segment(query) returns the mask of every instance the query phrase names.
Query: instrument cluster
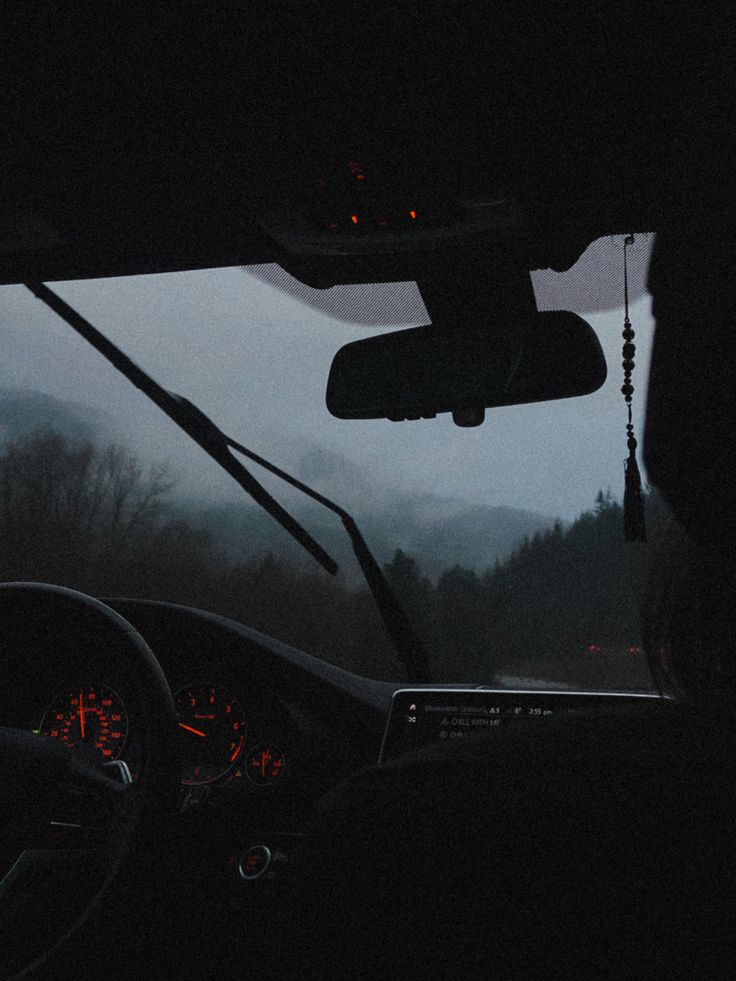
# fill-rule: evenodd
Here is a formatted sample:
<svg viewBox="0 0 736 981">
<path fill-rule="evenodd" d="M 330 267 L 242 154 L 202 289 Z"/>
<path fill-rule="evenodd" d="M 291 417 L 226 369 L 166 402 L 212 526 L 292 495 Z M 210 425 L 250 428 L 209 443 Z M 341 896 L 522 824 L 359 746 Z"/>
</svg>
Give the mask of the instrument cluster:
<svg viewBox="0 0 736 981">
<path fill-rule="evenodd" d="M 233 782 L 255 788 L 272 787 L 281 782 L 287 770 L 283 725 L 273 718 L 273 705 L 265 714 L 261 698 L 257 706 L 236 695 L 230 686 L 208 681 L 196 681 L 179 686 L 174 692 L 179 733 L 181 784 L 188 789 Z M 118 759 L 126 761 L 134 780 L 138 776 L 143 757 L 143 735 L 131 720 L 137 713 L 133 709 L 130 714 L 121 693 L 106 684 L 82 680 L 62 687 L 54 692 L 33 727 L 33 731 L 59 741 L 71 751 L 83 754 L 92 762 L 103 763 Z"/>
</svg>

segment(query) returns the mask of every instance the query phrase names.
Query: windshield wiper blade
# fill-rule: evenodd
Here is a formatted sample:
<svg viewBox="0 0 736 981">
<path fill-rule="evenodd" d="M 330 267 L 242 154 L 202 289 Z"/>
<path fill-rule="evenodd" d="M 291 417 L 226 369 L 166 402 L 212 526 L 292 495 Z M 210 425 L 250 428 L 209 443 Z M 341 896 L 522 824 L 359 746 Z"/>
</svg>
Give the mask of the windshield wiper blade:
<svg viewBox="0 0 736 981">
<path fill-rule="evenodd" d="M 338 565 L 322 547 L 260 484 L 239 461 L 230 454 L 226 441 L 214 438 L 215 424 L 210 424 L 211 428 L 203 427 L 187 406 L 181 397 L 165 389 L 52 290 L 42 283 L 25 283 L 26 287 L 62 318 L 191 437 L 236 480 L 239 485 L 262 507 L 333 576 L 338 570 Z"/>
<path fill-rule="evenodd" d="M 426 651 L 351 515 L 342 507 L 226 435 L 196 406 L 184 397 L 165 389 L 97 329 L 45 284 L 30 282 L 25 286 L 64 320 L 165 413 L 235 479 L 237 483 L 333 576 L 338 570 L 338 565 L 301 524 L 280 505 L 229 450 L 235 450 L 311 498 L 340 517 L 366 581 L 399 657 L 406 668 L 411 683 L 431 683 L 431 674 Z"/>
</svg>

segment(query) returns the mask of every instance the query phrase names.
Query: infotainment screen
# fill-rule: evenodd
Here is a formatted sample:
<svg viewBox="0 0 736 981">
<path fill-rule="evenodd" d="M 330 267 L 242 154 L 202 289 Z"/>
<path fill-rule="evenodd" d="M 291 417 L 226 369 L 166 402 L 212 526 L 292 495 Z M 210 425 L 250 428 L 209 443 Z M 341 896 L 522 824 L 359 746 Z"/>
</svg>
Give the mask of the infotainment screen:
<svg viewBox="0 0 736 981">
<path fill-rule="evenodd" d="M 380 763 L 436 742 L 489 737 L 502 726 L 536 721 L 554 715 L 575 713 L 609 705 L 613 702 L 660 697 L 656 694 L 555 692 L 457 689 L 406 689 L 395 692 L 379 758 Z"/>
</svg>

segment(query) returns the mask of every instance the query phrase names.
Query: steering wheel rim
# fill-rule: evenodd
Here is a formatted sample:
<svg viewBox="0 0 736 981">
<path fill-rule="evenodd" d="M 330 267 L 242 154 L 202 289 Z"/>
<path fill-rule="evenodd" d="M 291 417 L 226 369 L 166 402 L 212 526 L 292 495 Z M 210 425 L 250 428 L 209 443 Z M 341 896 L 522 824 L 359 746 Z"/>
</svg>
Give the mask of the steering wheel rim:
<svg viewBox="0 0 736 981">
<path fill-rule="evenodd" d="M 120 784 L 70 760 L 70 754 L 50 740 L 36 744 L 36 738 L 18 730 L 3 729 L 5 739 L 0 746 L 0 760 L 11 758 L 20 743 L 35 756 L 41 768 L 47 763 L 42 757 L 48 752 L 48 770 L 56 777 L 63 757 L 74 779 L 97 783 L 111 793 L 112 817 L 103 849 L 95 853 L 103 859 L 102 882 L 69 926 L 42 952 L 32 950 L 26 963 L 12 965 L 10 975 L 0 960 L 1 978 L 35 978 L 63 953 L 69 943 L 113 895 L 115 886 L 119 886 L 140 867 L 141 855 L 160 856 L 175 815 L 179 780 L 176 717 L 172 691 L 154 654 L 139 632 L 121 615 L 97 599 L 65 587 L 33 582 L 0 583 L 0 648 L 10 648 L 4 642 L 8 635 L 17 639 L 29 623 L 49 637 L 58 635 L 56 631 L 87 628 L 115 639 L 109 646 L 114 656 L 128 659 L 123 667 L 136 686 L 140 710 L 140 720 L 144 733 L 144 760 L 139 781 L 121 791 Z M 15 774 L 26 767 L 24 761 Z"/>
</svg>

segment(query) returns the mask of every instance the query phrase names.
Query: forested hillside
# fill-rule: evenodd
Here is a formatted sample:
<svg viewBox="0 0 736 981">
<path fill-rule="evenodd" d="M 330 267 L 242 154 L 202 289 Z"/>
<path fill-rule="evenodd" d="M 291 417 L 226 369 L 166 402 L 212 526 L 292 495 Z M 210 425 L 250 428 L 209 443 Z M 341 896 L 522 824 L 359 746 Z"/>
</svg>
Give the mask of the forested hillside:
<svg viewBox="0 0 736 981">
<path fill-rule="evenodd" d="M 444 572 L 434 587 L 411 557 L 399 551 L 386 569 L 396 591 L 418 625 L 444 675 L 463 659 L 468 677 L 485 677 L 488 665 L 497 673 L 525 678 L 543 678 L 571 685 L 649 687 L 650 679 L 639 641 L 639 607 L 651 546 L 623 541 L 623 511 L 618 501 L 600 491 L 593 509 L 564 530 L 560 523 L 525 540 L 509 558 L 480 575 L 458 566 Z M 657 495 L 649 494 L 645 500 L 650 543 L 655 539 L 666 512 Z"/>
<path fill-rule="evenodd" d="M 0 452 L 5 442 L 25 439 L 35 431 L 54 430 L 73 440 L 92 439 L 99 433 L 104 423 L 99 412 L 87 407 L 34 390 L 0 387 Z"/>
<path fill-rule="evenodd" d="M 225 614 L 330 661 L 373 676 L 400 680 L 403 675 L 366 589 L 331 578 L 315 567 L 295 566 L 269 552 L 237 562 L 202 524 L 171 506 L 172 485 L 162 468 L 144 469 L 132 453 L 114 443 L 102 449 L 89 440 L 72 440 L 52 430 L 5 442 L 0 459 L 0 580 L 28 579 L 61 583 L 100 596 L 131 595 L 191 604 Z M 589 687 L 614 685 L 647 686 L 648 676 L 642 655 L 628 649 L 638 647 L 638 604 L 648 547 L 623 543 L 621 507 L 611 496 L 600 493 L 593 509 L 566 528 L 558 524 L 525 540 L 510 556 L 482 573 L 457 565 L 431 580 L 414 557 L 399 549 L 384 568 L 398 595 L 429 647 L 436 679 L 491 683 L 495 676 L 521 676 Z M 651 538 L 664 511 L 651 495 L 647 501 Z"/>
<path fill-rule="evenodd" d="M 397 547 L 415 556 L 427 574 L 435 580 L 445 569 L 457 563 L 480 572 L 497 559 L 505 559 L 524 538 L 553 525 L 553 517 L 513 507 L 474 503 L 433 493 L 431 489 L 396 486 L 376 472 L 322 446 L 287 439 L 277 444 L 274 461 L 314 488 L 346 508 L 355 518 L 371 547 L 381 561 L 388 561 Z M 269 551 L 279 555 L 293 570 L 311 570 L 312 559 L 285 534 L 278 524 L 244 494 L 228 497 L 209 495 L 175 456 L 173 465 L 179 478 L 167 496 L 167 514 L 212 534 L 213 540 L 232 561 L 252 561 Z M 121 426 L 103 410 L 29 389 L 0 388 L 0 454 L 7 443 L 28 440 L 35 432 L 55 431 L 75 445 L 86 439 L 101 447 L 121 439 Z M 286 506 L 308 528 L 339 564 L 344 583 L 357 588 L 363 580 L 339 519 L 305 497 L 296 494 Z M 198 453 L 195 470 L 217 475 L 218 467 Z M 281 501 L 286 487 L 277 485 L 274 492 Z M 226 489 L 233 493 L 239 489 L 226 481 Z M 254 467 L 257 478 L 265 476 Z"/>
</svg>

